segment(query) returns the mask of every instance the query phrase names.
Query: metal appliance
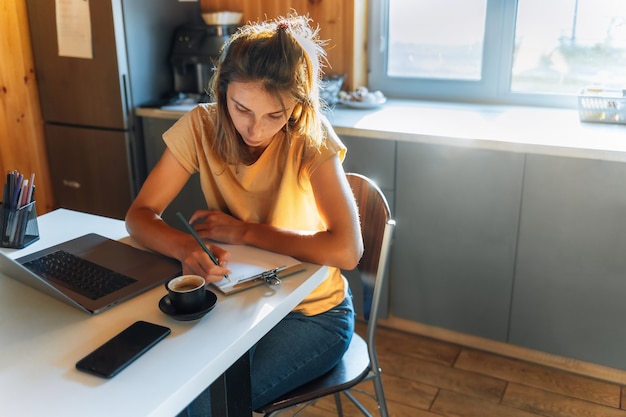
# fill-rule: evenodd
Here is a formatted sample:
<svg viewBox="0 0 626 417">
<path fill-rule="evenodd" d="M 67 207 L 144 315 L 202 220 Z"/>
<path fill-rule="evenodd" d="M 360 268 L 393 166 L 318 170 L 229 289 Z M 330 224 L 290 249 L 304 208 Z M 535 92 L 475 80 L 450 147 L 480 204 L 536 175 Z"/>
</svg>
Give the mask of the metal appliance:
<svg viewBox="0 0 626 417">
<path fill-rule="evenodd" d="M 209 81 L 223 46 L 234 32 L 238 29 L 240 25 L 208 25 L 202 23 L 198 24 L 188 24 L 180 26 L 175 32 L 170 51 L 170 63 L 173 75 L 175 96 L 169 104 L 192 104 L 212 101 L 207 92 Z"/>
<path fill-rule="evenodd" d="M 37 80 L 44 122 L 44 130 L 55 200 L 58 206 L 122 219 L 134 195 L 145 178 L 145 165 L 144 150 L 137 120 L 134 116 L 134 108 L 171 95 L 173 87 L 168 55 L 172 34 L 182 24 L 196 20 L 201 22 L 199 3 L 168 0 L 102 0 L 86 2 L 62 2 L 55 0 L 26 0 Z M 59 44 L 73 27 L 57 27 L 57 13 L 67 13 L 69 8 L 78 6 L 87 8 L 87 17 L 80 21 L 91 34 L 92 57 L 74 57 L 60 53 Z M 77 18 L 68 23 L 78 24 Z"/>
</svg>

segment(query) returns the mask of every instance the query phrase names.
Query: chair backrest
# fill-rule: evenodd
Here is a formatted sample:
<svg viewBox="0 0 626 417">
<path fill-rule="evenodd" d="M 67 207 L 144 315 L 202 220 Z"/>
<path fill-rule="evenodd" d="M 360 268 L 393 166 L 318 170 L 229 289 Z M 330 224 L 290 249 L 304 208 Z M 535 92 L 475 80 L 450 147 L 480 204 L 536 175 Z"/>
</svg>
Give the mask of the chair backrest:
<svg viewBox="0 0 626 417">
<path fill-rule="evenodd" d="M 379 187 L 370 179 L 362 175 L 354 173 L 347 173 L 346 175 L 355 197 L 358 207 L 364 244 L 364 253 L 357 267 L 363 293 L 363 312 L 366 320 L 368 320 L 367 343 L 373 343 L 375 330 L 375 323 L 379 316 L 380 304 L 385 278 L 385 272 L 392 240 L 393 231 L 395 227 L 395 222 L 392 218 L 388 202 Z"/>
</svg>

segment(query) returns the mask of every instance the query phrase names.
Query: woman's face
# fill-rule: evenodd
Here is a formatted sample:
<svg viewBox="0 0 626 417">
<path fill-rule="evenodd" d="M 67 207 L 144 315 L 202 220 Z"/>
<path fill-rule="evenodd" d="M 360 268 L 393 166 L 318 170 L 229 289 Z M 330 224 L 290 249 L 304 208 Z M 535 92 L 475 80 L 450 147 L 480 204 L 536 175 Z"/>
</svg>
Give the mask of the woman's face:
<svg viewBox="0 0 626 417">
<path fill-rule="evenodd" d="M 233 81 L 228 86 L 226 97 L 228 110 L 235 127 L 252 153 L 261 153 L 270 143 L 274 136 L 287 122 L 295 106 L 295 100 L 286 94 L 281 95 L 285 108 L 277 98 L 267 92 L 260 82 L 237 82 Z"/>
</svg>

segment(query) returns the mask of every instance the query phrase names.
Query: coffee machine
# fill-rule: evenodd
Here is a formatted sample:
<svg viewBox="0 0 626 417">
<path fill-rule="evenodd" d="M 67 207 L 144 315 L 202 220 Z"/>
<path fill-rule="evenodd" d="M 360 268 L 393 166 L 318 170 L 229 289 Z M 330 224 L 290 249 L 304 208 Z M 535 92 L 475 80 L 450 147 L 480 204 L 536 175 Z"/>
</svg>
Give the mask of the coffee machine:
<svg viewBox="0 0 626 417">
<path fill-rule="evenodd" d="M 181 26 L 175 31 L 170 54 L 170 62 L 174 79 L 175 101 L 180 104 L 207 102 L 212 101 L 207 92 L 209 81 L 223 46 L 234 32 L 238 29 L 240 25 L 209 25 L 201 24 L 189 24 Z"/>
</svg>

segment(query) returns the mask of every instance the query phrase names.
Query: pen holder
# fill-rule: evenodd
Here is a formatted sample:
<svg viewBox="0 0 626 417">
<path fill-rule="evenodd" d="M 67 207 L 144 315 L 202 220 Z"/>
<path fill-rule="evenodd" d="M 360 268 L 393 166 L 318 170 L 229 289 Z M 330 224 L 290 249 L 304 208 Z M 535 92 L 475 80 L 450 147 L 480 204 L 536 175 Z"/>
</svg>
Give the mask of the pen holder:
<svg viewBox="0 0 626 417">
<path fill-rule="evenodd" d="M 16 209 L 12 209 L 4 204 L 0 204 L 1 208 L 0 227 L 1 234 L 0 239 L 0 247 L 21 249 L 31 244 L 39 239 L 39 234 L 35 204 L 35 201 Z"/>
</svg>

